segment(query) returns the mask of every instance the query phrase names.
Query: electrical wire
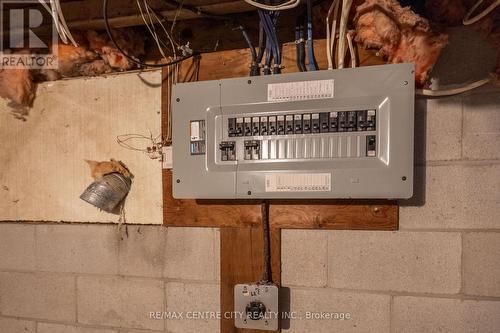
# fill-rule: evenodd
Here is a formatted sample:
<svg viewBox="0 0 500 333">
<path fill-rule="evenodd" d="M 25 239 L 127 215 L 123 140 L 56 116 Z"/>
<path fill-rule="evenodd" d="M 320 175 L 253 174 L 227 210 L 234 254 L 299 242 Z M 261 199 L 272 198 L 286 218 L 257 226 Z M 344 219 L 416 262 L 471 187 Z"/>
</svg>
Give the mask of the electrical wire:
<svg viewBox="0 0 500 333">
<path fill-rule="evenodd" d="M 305 42 L 303 32 L 303 25 L 304 17 L 303 13 L 297 16 L 296 21 L 295 33 L 296 55 L 296 63 L 299 71 L 303 72 L 307 71 L 305 64 Z"/>
<path fill-rule="evenodd" d="M 259 48 L 257 56 L 257 63 L 260 64 L 263 58 L 265 48 L 266 38 L 266 37 L 262 23 L 261 21 L 259 24 L 259 44 L 258 48 Z"/>
<path fill-rule="evenodd" d="M 167 63 L 157 64 L 151 64 L 145 63 L 131 56 L 123 50 L 123 49 L 116 41 L 112 34 L 111 29 L 109 22 L 108 15 L 108 0 L 103 0 L 103 17 L 105 25 L 106 30 L 109 37 L 114 46 L 128 59 L 133 62 L 141 66 L 148 67 L 152 67 L 159 68 L 171 66 L 175 64 L 180 63 L 185 60 L 190 58 L 199 53 L 192 53 L 185 56 L 174 59 Z"/>
<path fill-rule="evenodd" d="M 139 9 L 141 17 L 152 37 L 155 41 L 158 49 L 163 58 L 167 58 L 165 54 L 161 45 L 162 43 L 159 39 L 151 16 L 148 11 L 149 19 L 149 23 L 146 19 L 141 5 L 140 0 L 136 0 L 136 3 Z M 146 11 L 147 6 L 146 5 L 145 10 Z M 143 2 L 146 4 L 146 1 Z"/>
<path fill-rule="evenodd" d="M 60 0 L 49 0 L 50 7 L 45 0 L 37 0 L 48 12 L 51 15 L 57 32 L 64 44 L 68 44 L 68 38 L 75 47 L 79 46 L 73 37 L 68 27 L 63 13 L 60 4 Z"/>
<path fill-rule="evenodd" d="M 318 68 L 314 53 L 313 36 L 312 13 L 312 4 L 311 0 L 307 0 L 307 35 L 308 57 L 308 64 L 309 70 L 314 71 L 318 70 Z"/>
<path fill-rule="evenodd" d="M 333 63 L 334 64 L 333 58 L 334 56 L 334 47 L 336 36 L 337 20 L 340 2 L 340 0 L 333 0 L 328 12 L 326 19 L 326 49 L 328 65 L 328 69 L 334 69 Z M 333 20 L 330 28 L 330 24 L 329 20 L 333 12 Z"/>
<path fill-rule="evenodd" d="M 271 29 L 273 34 L 272 37 L 274 41 L 275 49 L 276 51 L 274 59 L 273 74 L 280 74 L 281 72 L 281 63 L 282 61 L 281 46 L 278 39 L 278 35 L 276 29 L 278 19 L 280 12 L 278 11 L 274 11 L 276 12 L 272 12 L 269 16 L 269 20 L 271 25 Z"/>
<path fill-rule="evenodd" d="M 257 55 L 256 50 L 252 43 L 248 34 L 245 29 L 241 24 L 238 28 L 241 32 L 244 38 L 247 43 L 250 50 L 251 56 L 251 61 L 250 76 L 257 76 L 260 74 L 259 71 L 259 66 L 257 62 Z"/>
<path fill-rule="evenodd" d="M 291 9 L 296 7 L 300 5 L 301 1 L 302 0 L 290 0 L 278 5 L 270 5 L 262 4 L 262 3 L 251 0 L 243 0 L 247 3 L 251 5 L 260 9 L 271 11 L 278 11 Z"/>
<path fill-rule="evenodd" d="M 258 13 L 266 35 L 266 59 L 264 69 L 264 75 L 268 75 L 272 73 L 270 68 L 272 58 L 277 64 L 278 54 L 277 47 L 275 43 L 276 41 L 275 36 L 273 36 L 274 31 L 272 26 L 273 26 L 272 20 L 268 11 L 258 10 Z"/>
<path fill-rule="evenodd" d="M 345 50 L 346 32 L 348 19 L 352 3 L 352 0 L 343 0 L 342 7 L 341 17 L 339 30 L 339 34 L 338 57 L 338 68 L 340 69 L 344 68 Z"/>
<path fill-rule="evenodd" d="M 496 8 L 500 5 L 500 0 L 497 0 L 492 3 L 488 7 L 478 14 L 472 18 L 470 17 L 478 7 L 482 4 L 483 0 L 478 0 L 474 6 L 473 5 L 469 11 L 468 11 L 463 20 L 463 24 L 466 25 L 470 25 L 475 23 L 479 21 L 489 14 Z"/>
<path fill-rule="evenodd" d="M 354 50 L 353 39 L 354 31 L 348 31 L 346 35 L 347 40 L 348 42 L 348 46 L 350 55 L 351 63 L 351 68 L 355 68 L 357 66 L 356 59 L 356 54 Z"/>
<path fill-rule="evenodd" d="M 447 89 L 432 90 L 430 89 L 417 89 L 415 94 L 424 96 L 435 97 L 450 96 L 459 94 L 478 88 L 492 81 L 489 77 L 481 80 L 470 83 L 460 87 Z"/>
<path fill-rule="evenodd" d="M 269 206 L 267 201 L 263 201 L 261 204 L 261 214 L 263 234 L 263 270 L 262 283 L 272 283 L 271 257 L 270 246 L 270 229 L 269 216 L 268 212 Z"/>
</svg>

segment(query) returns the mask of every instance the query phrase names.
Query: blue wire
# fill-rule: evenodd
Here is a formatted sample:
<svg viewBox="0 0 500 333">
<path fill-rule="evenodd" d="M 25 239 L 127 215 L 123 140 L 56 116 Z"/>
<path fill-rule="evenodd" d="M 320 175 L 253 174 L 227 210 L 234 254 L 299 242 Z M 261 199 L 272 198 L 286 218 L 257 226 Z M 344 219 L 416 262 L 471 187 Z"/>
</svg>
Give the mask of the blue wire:
<svg viewBox="0 0 500 333">
<path fill-rule="evenodd" d="M 273 56 L 275 60 L 276 58 L 276 48 L 274 42 L 273 33 L 272 29 L 269 24 L 270 22 L 269 18 L 270 19 L 268 11 L 260 10 L 258 12 L 265 31 L 267 36 L 266 41 L 266 66 L 270 66 L 271 58 Z"/>
<path fill-rule="evenodd" d="M 314 57 L 313 36 L 312 15 L 312 7 L 311 0 L 307 0 L 307 34 L 308 52 L 308 56 L 309 60 L 308 65 L 310 70 L 315 71 L 318 69 L 316 64 L 315 55 Z"/>
</svg>

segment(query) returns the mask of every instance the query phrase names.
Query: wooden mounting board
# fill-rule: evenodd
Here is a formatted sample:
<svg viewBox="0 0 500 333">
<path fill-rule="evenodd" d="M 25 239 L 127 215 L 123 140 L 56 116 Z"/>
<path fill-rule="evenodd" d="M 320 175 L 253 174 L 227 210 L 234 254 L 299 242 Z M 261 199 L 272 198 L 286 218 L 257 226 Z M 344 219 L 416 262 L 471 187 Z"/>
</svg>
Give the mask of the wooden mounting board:
<svg viewBox="0 0 500 333">
<path fill-rule="evenodd" d="M 235 284 L 260 280 L 263 263 L 263 242 L 261 222 L 260 201 L 256 200 L 180 200 L 172 198 L 172 174 L 170 170 L 163 170 L 163 190 L 164 224 L 170 227 L 221 227 L 221 313 L 233 311 L 234 306 L 233 289 Z M 271 235 L 271 263 L 273 281 L 280 286 L 281 280 L 281 229 L 307 229 L 398 230 L 398 207 L 396 202 L 383 200 L 270 200 L 269 215 Z M 199 80 L 210 80 L 244 76 L 248 76 L 250 55 L 248 50 L 232 50 L 203 55 L 200 61 Z M 284 45 L 283 50 L 284 73 L 296 71 L 295 60 L 295 47 L 293 43 Z M 221 319 L 221 333 L 257 333 L 262 331 L 236 329 L 232 319 Z M 320 68 L 326 68 L 326 59 L 324 55 L 325 40 L 315 42 L 317 61 Z M 359 62 L 363 65 L 380 64 L 380 60 L 363 51 L 358 51 Z M 180 68 L 181 77 L 186 77 L 193 67 L 191 61 L 185 61 Z M 168 101 L 163 97 L 163 109 L 166 109 Z M 164 114 L 163 127 L 169 126 Z"/>
</svg>

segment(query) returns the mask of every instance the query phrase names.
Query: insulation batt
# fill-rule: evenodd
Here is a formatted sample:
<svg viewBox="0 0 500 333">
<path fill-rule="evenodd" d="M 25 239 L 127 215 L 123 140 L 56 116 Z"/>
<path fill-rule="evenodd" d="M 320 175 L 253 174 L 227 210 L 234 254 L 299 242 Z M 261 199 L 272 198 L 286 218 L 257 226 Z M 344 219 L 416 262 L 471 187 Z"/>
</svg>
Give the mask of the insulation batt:
<svg viewBox="0 0 500 333">
<path fill-rule="evenodd" d="M 95 76 L 112 72 L 130 70 L 136 68 L 136 64 L 128 59 L 115 48 L 105 33 L 100 34 L 94 31 L 81 32 L 76 31 L 72 32 L 79 46 L 75 47 L 71 44 L 57 43 L 51 46 L 58 49 L 58 69 L 54 70 L 50 69 L 37 70 L 21 69 L 10 69 L 0 70 L 0 97 L 8 99 L 13 107 L 23 107 L 30 106 L 34 98 L 36 86 L 34 82 L 52 81 L 67 77 L 90 76 Z M 113 30 L 113 35 L 117 42 L 127 53 L 141 56 L 145 54 L 144 43 L 144 38 L 133 29 Z"/>
<path fill-rule="evenodd" d="M 27 106 L 31 105 L 34 98 L 35 85 L 33 82 L 31 72 L 27 69 L 10 69 L 8 70 L 0 70 L 0 97 L 10 100 L 12 106 L 16 107 Z"/>
<path fill-rule="evenodd" d="M 442 50 L 447 45 L 448 35 L 433 32 L 428 21 L 417 15 L 408 8 L 402 8 L 397 0 L 367 0 L 356 8 L 354 20 L 356 31 L 356 41 L 360 43 L 365 47 L 379 50 L 380 54 L 387 58 L 389 63 L 414 63 L 416 71 L 415 76 L 417 86 L 422 87 L 427 82 L 429 74 L 437 60 Z"/>
</svg>

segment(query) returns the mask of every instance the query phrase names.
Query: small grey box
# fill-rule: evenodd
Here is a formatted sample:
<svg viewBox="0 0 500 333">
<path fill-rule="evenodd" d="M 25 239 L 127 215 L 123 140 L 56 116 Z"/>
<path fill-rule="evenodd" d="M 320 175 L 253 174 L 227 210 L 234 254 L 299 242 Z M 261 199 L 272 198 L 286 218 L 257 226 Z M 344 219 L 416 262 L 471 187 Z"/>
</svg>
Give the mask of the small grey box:
<svg viewBox="0 0 500 333">
<path fill-rule="evenodd" d="M 234 286 L 235 322 L 235 327 L 240 328 L 266 330 L 274 331 L 278 329 L 280 316 L 279 309 L 279 287 L 273 284 L 238 284 Z"/>
<path fill-rule="evenodd" d="M 178 84 L 173 87 L 173 197 L 180 198 L 218 199 L 247 198 L 269 199 L 310 198 L 410 198 L 413 193 L 414 81 L 414 66 L 410 64 L 394 64 L 350 69 L 318 71 Z"/>
</svg>

